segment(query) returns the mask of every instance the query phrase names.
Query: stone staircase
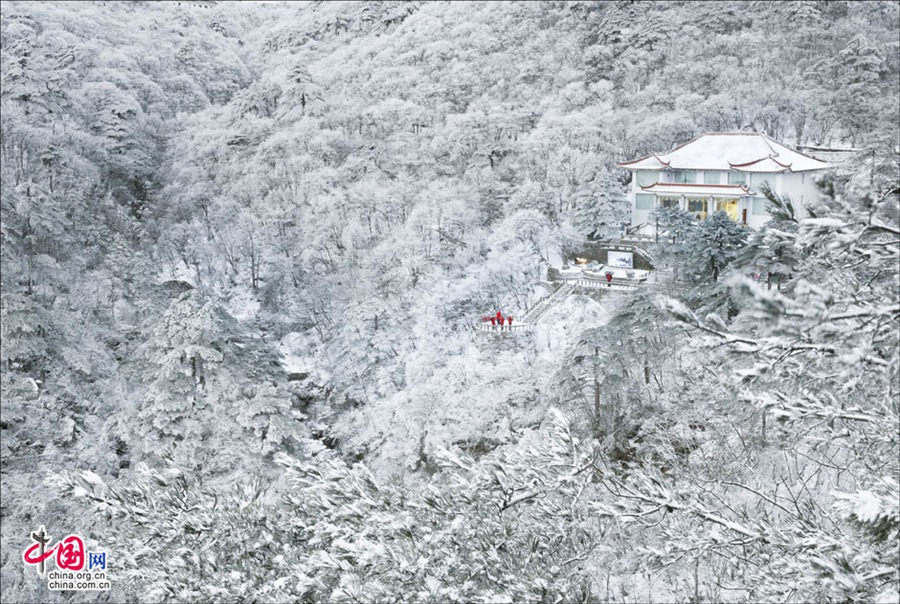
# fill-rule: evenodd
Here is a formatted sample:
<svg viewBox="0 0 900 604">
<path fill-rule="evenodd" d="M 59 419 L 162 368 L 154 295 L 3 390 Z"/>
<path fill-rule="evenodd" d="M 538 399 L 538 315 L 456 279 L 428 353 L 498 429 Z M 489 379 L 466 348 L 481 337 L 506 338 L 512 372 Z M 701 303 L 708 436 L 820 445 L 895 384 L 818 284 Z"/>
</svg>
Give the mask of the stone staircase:
<svg viewBox="0 0 900 604">
<path fill-rule="evenodd" d="M 479 331 L 491 333 L 506 333 L 530 331 L 534 325 L 542 319 L 549 310 L 574 291 L 575 287 L 572 283 L 558 283 L 551 293 L 538 301 L 535 305 L 526 310 L 521 319 L 515 319 L 512 326 L 502 326 L 492 325 L 487 322 L 477 322 L 475 327 Z"/>
<path fill-rule="evenodd" d="M 552 293 L 538 301 L 535 305 L 528 309 L 523 317 L 523 322 L 530 325 L 536 323 L 554 306 L 571 293 L 574 289 L 574 285 L 569 283 L 560 283 Z"/>
</svg>

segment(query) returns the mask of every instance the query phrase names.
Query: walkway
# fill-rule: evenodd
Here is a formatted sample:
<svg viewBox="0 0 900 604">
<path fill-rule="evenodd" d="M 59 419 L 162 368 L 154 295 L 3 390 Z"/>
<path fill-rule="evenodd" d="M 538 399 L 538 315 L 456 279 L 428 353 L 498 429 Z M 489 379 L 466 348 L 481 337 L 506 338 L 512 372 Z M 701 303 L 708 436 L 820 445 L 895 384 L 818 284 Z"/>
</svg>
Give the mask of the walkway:
<svg viewBox="0 0 900 604">
<path fill-rule="evenodd" d="M 487 333 L 508 333 L 530 331 L 551 309 L 568 296 L 584 289 L 617 290 L 621 291 L 633 290 L 648 282 L 656 282 L 658 277 L 656 271 L 638 271 L 639 275 L 633 276 L 617 276 L 607 279 L 605 273 L 583 271 L 577 274 L 559 274 L 559 280 L 551 293 L 538 301 L 535 305 L 525 311 L 520 320 L 514 320 L 514 325 L 493 325 L 489 322 L 479 321 L 475 324 L 476 330 Z M 620 275 L 625 269 L 614 269 Z"/>
<path fill-rule="evenodd" d="M 535 305 L 526 310 L 520 322 L 514 318 L 513 325 L 500 326 L 481 321 L 476 323 L 476 329 L 483 332 L 494 333 L 507 333 L 529 331 L 549 310 L 574 291 L 575 286 L 568 283 L 558 283 L 551 293 L 538 301 Z"/>
</svg>

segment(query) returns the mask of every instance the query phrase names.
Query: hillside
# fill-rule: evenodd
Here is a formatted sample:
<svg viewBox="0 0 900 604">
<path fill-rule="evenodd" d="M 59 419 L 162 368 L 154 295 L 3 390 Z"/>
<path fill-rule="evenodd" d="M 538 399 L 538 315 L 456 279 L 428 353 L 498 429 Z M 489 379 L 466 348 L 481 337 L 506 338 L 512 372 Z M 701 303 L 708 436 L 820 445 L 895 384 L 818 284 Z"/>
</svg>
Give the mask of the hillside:
<svg viewBox="0 0 900 604">
<path fill-rule="evenodd" d="M 130 2 L 39 3 L 7 1 L 0 10 L 2 275 L 2 601 L 367 601 L 893 601 L 898 597 L 900 330 L 900 167 L 900 4 L 893 2 L 434 2 L 248 3 Z M 808 220 L 781 213 L 758 232 L 715 218 L 701 224 L 663 215 L 679 237 L 650 251 L 675 277 L 628 293 L 569 296 L 533 331 L 498 338 L 472 331 L 475 320 L 498 310 L 518 316 L 544 294 L 548 267 L 628 221 L 627 173 L 615 163 L 721 131 L 762 131 L 786 144 L 858 150 L 822 182 L 823 198 Z M 38 524 L 57 538 L 72 532 L 110 553 L 111 592 L 54 592 L 20 558 Z M 776 277 L 772 289 L 746 278 L 760 264 Z"/>
</svg>

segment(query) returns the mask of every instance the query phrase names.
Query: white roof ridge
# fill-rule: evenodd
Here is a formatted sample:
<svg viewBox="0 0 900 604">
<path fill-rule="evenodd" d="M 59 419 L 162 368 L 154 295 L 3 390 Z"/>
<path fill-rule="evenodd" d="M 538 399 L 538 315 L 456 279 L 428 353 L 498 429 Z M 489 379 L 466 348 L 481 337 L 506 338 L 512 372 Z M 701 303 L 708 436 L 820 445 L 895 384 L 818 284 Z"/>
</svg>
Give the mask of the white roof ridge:
<svg viewBox="0 0 900 604">
<path fill-rule="evenodd" d="M 774 142 L 769 139 L 767 135 L 763 131 L 756 134 L 758 134 L 763 140 L 772 152 L 775 155 L 771 155 L 768 157 L 773 158 L 779 156 L 779 153 L 775 149 L 771 143 Z"/>
</svg>

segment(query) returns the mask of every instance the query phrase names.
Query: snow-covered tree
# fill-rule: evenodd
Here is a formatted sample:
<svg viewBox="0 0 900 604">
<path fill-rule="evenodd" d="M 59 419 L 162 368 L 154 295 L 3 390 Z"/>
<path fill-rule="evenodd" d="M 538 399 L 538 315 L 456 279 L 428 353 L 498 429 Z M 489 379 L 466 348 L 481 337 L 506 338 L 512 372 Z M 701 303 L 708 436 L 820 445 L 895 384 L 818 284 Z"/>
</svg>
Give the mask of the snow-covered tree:
<svg viewBox="0 0 900 604">
<path fill-rule="evenodd" d="M 362 465 L 350 466 L 323 451 L 307 461 L 279 456 L 289 482 L 277 494 L 254 480 L 243 479 L 229 487 L 211 488 L 176 467 L 158 471 L 142 467 L 133 482 L 111 485 L 92 472 L 61 474 L 55 479 L 64 494 L 87 499 L 95 510 L 118 523 L 110 546 L 121 552 L 117 579 L 149 601 L 210 598 L 322 601 L 373 601 L 388 597 L 414 602 L 433 600 L 455 602 L 594 601 L 585 564 L 603 530 L 581 496 L 592 481 L 592 453 L 572 433 L 568 420 L 558 413 L 550 416 L 546 429 L 534 434 L 514 450 L 499 452 L 477 461 L 460 453 L 445 452 L 439 462 L 439 480 L 424 486 L 379 481 Z"/>
<path fill-rule="evenodd" d="M 900 415 L 896 402 L 900 375 L 900 350 L 895 334 L 900 323 L 898 228 L 891 220 L 897 215 L 898 197 L 890 192 L 869 206 L 839 193 L 826 216 L 801 219 L 796 235 L 787 239 L 799 264 L 789 287 L 776 291 L 738 275 L 729 282 L 740 313 L 730 325 L 715 317 L 700 318 L 677 300 L 667 303 L 673 315 L 702 335 L 696 359 L 723 359 L 729 372 L 719 377 L 723 406 L 729 397 L 743 406 L 728 422 L 742 421 L 736 439 L 722 432 L 723 450 L 715 450 L 708 436 L 690 447 L 686 459 L 672 458 L 674 471 L 646 470 L 632 477 L 610 477 L 606 483 L 616 499 L 612 504 L 600 503 L 599 509 L 615 518 L 637 518 L 643 526 L 660 527 L 663 546 L 647 546 L 647 559 L 668 567 L 687 557 L 708 568 L 713 554 L 723 563 L 717 579 L 755 599 L 790 598 L 796 592 L 806 598 L 892 599 L 898 591 L 897 550 L 884 540 L 900 531 L 897 519 L 897 437 Z M 728 450 L 741 445 L 753 461 L 741 468 Z"/>
</svg>

